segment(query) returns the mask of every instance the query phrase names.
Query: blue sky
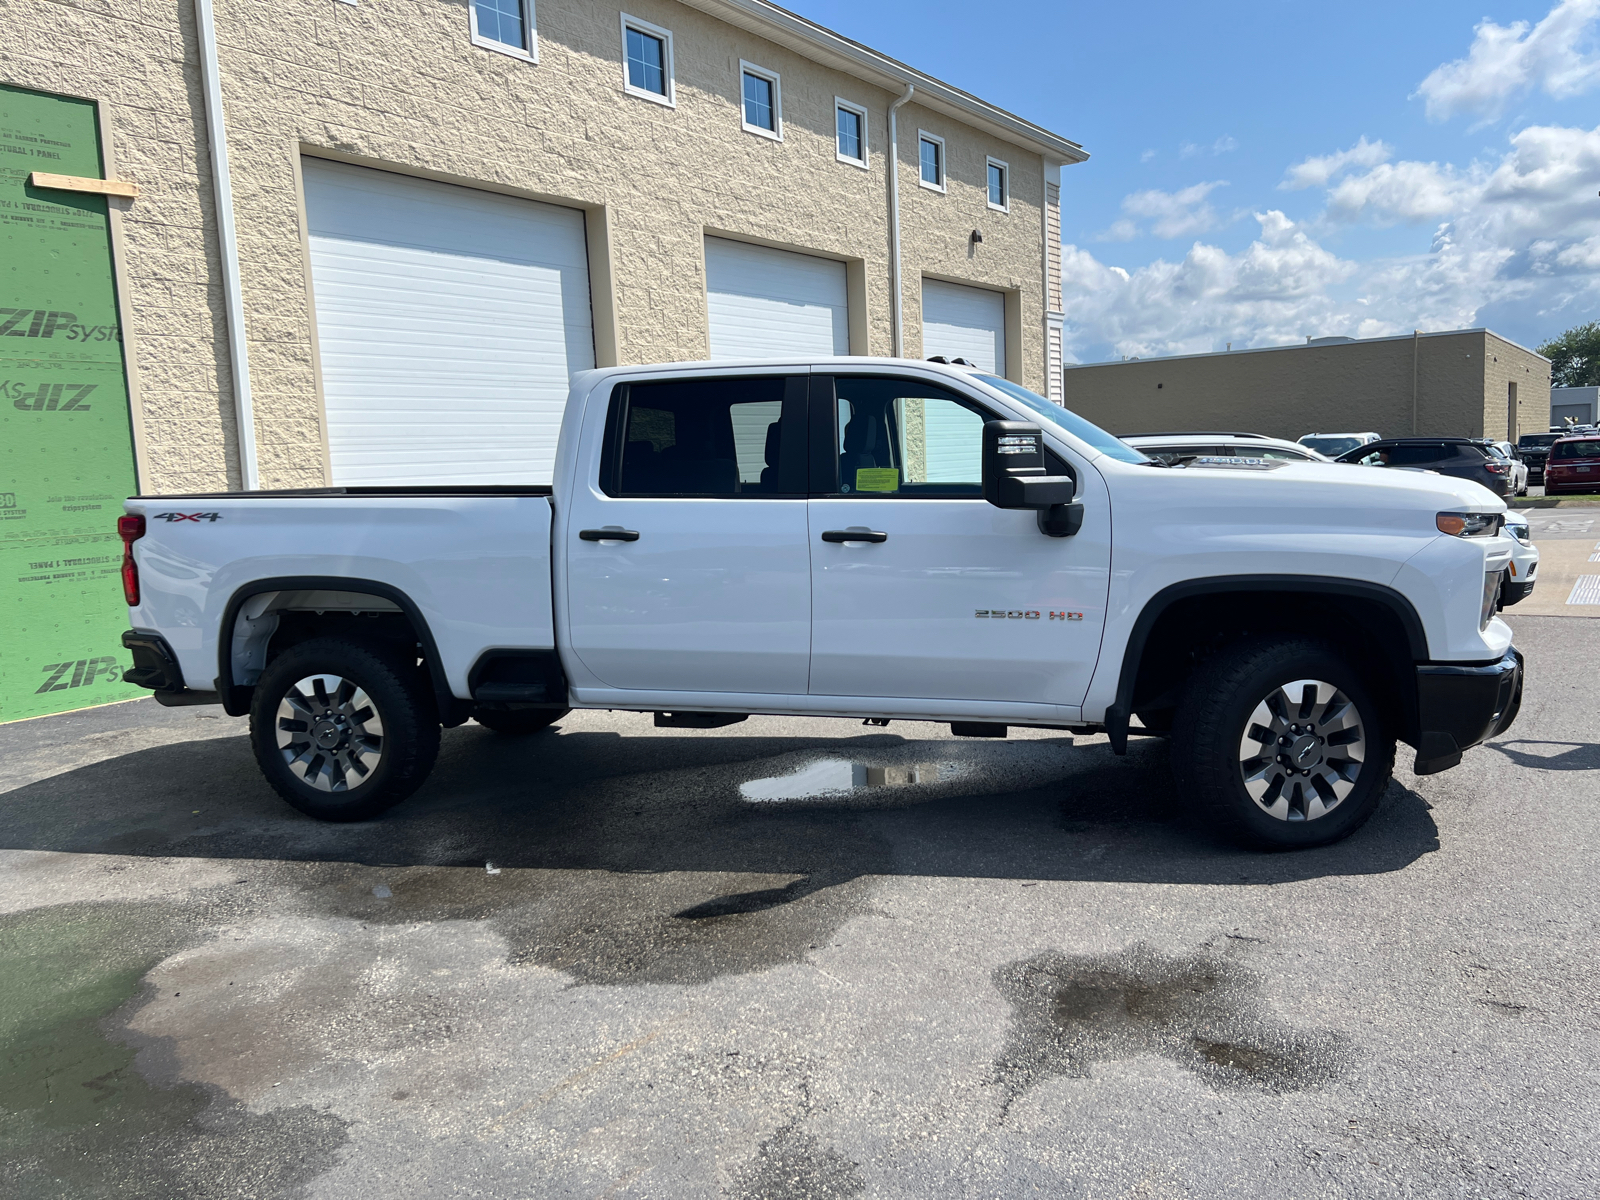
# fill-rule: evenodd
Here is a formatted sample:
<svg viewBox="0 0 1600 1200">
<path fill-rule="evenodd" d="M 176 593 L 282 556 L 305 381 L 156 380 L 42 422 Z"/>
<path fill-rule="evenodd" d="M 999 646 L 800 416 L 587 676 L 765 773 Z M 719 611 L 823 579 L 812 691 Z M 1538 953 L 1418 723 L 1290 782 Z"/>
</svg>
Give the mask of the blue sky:
<svg viewBox="0 0 1600 1200">
<path fill-rule="evenodd" d="M 1330 6 L 1277 0 L 1052 5 L 999 0 L 980 5 L 904 0 L 789 0 L 804 14 L 1082 143 L 1093 158 L 1062 174 L 1069 354 L 1079 361 L 1285 344 L 1324 335 L 1370 336 L 1483 325 L 1530 346 L 1577 323 L 1600 319 L 1600 0 L 1481 0 L 1473 7 L 1427 0 Z"/>
</svg>

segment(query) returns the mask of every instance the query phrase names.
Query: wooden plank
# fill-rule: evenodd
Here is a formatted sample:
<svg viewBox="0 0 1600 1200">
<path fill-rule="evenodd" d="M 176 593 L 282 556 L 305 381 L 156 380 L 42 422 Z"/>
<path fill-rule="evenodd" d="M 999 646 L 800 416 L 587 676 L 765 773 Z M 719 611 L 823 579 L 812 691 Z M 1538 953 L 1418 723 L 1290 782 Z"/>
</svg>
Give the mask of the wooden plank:
<svg viewBox="0 0 1600 1200">
<path fill-rule="evenodd" d="M 34 187 L 123 197 L 132 199 L 138 197 L 140 189 L 137 184 L 131 182 L 62 175 L 35 171 L 29 176 L 29 183 Z"/>
</svg>

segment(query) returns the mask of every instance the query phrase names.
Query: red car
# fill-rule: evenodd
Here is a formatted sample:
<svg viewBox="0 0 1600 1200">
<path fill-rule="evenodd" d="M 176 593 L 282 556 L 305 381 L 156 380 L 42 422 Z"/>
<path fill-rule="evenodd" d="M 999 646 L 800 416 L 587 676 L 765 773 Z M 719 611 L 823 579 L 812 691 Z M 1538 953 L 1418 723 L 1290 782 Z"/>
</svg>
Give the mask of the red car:
<svg viewBox="0 0 1600 1200">
<path fill-rule="evenodd" d="M 1544 474 L 1544 487 L 1546 495 L 1556 495 L 1564 493 L 1600 493 L 1600 436 L 1583 436 L 1557 439 L 1551 447 Z"/>
</svg>

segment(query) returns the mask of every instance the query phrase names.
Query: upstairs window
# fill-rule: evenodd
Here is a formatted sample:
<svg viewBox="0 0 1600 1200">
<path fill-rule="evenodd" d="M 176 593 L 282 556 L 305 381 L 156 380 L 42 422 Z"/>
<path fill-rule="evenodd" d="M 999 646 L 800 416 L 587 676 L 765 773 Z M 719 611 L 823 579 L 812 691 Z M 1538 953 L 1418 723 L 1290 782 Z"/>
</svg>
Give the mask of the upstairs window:
<svg viewBox="0 0 1600 1200">
<path fill-rule="evenodd" d="M 482 47 L 537 62 L 532 0 L 472 0 L 470 10 L 472 43 Z"/>
<path fill-rule="evenodd" d="M 1003 212 L 1009 212 L 1009 167 L 1005 162 L 989 157 L 987 165 L 988 207 Z"/>
<path fill-rule="evenodd" d="M 945 173 L 945 148 L 944 139 L 924 132 L 919 132 L 920 184 L 925 187 L 942 192 L 946 190 Z"/>
<path fill-rule="evenodd" d="M 622 23 L 625 92 L 669 106 L 675 106 L 672 55 L 672 35 L 668 30 L 623 14 Z"/>
<path fill-rule="evenodd" d="M 780 78 L 778 74 L 745 62 L 741 62 L 742 125 L 746 131 L 778 140 L 782 138 Z"/>
<path fill-rule="evenodd" d="M 867 166 L 866 109 L 836 97 L 836 133 L 837 137 L 836 156 L 839 161 L 862 167 Z"/>
</svg>

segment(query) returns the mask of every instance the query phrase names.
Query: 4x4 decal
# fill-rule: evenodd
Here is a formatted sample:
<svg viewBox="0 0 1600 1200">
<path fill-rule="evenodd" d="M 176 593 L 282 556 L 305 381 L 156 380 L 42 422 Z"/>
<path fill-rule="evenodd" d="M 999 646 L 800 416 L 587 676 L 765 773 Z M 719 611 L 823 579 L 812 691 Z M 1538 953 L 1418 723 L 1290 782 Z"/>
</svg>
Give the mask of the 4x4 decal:
<svg viewBox="0 0 1600 1200">
<path fill-rule="evenodd" d="M 203 520 L 213 523 L 223 518 L 219 512 L 186 513 L 172 512 L 156 514 L 151 519 L 165 520 L 170 523 L 186 521 L 199 522 Z"/>
</svg>

